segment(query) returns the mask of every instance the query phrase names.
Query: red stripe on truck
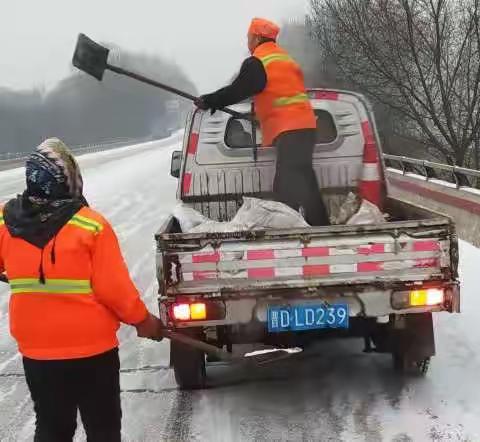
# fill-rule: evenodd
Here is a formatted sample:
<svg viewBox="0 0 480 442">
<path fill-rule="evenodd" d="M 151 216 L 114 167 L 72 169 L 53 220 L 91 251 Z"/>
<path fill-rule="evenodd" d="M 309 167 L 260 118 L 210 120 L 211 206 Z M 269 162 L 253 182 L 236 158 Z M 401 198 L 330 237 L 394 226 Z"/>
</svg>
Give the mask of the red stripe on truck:
<svg viewBox="0 0 480 442">
<path fill-rule="evenodd" d="M 383 269 L 384 262 L 361 262 L 357 264 L 357 272 L 362 273 L 381 271 L 385 270 Z"/>
<path fill-rule="evenodd" d="M 270 249 L 266 250 L 248 250 L 247 253 L 247 260 L 262 260 L 275 259 L 274 252 L 274 250 Z"/>
<path fill-rule="evenodd" d="M 220 254 L 217 252 L 211 252 L 207 253 L 201 253 L 193 254 L 192 257 L 192 262 L 195 263 L 218 263 L 220 260 Z"/>
<path fill-rule="evenodd" d="M 185 172 L 183 176 L 182 187 L 182 191 L 184 195 L 188 194 L 190 191 L 192 179 L 192 174 L 188 172 Z"/>
<path fill-rule="evenodd" d="M 195 155 L 197 151 L 199 138 L 199 134 L 197 133 L 192 132 L 190 136 L 187 152 L 187 154 Z"/>
<path fill-rule="evenodd" d="M 440 245 L 438 241 L 415 241 L 413 245 L 413 251 L 416 252 L 422 252 L 439 251 L 440 249 Z"/>
<path fill-rule="evenodd" d="M 363 163 L 378 163 L 378 153 L 375 138 L 369 121 L 365 121 L 361 123 L 363 136 L 364 136 L 364 148 Z"/>
<path fill-rule="evenodd" d="M 312 95 L 314 99 L 325 100 L 337 101 L 339 97 L 339 93 L 334 91 L 320 91 L 316 90 L 318 91 L 314 91 Z"/>
<path fill-rule="evenodd" d="M 248 269 L 248 278 L 255 279 L 270 279 L 275 277 L 275 270 L 272 266 L 268 268 L 252 268 Z"/>
<path fill-rule="evenodd" d="M 362 246 L 358 247 L 357 252 L 360 255 L 381 254 L 385 253 L 385 244 L 379 243 L 375 244 L 373 244 L 365 246 Z"/>
<path fill-rule="evenodd" d="M 308 247 L 302 249 L 302 256 L 305 257 L 322 257 L 329 256 L 330 248 L 328 247 Z"/>
<path fill-rule="evenodd" d="M 374 132 L 369 121 L 368 120 L 361 123 L 361 128 L 364 139 L 363 166 L 362 177 L 359 183 L 359 193 L 362 198 L 369 201 L 374 204 L 382 210 L 382 183 L 380 179 L 380 173 L 379 155 Z"/>
<path fill-rule="evenodd" d="M 306 276 L 319 276 L 326 275 L 330 274 L 330 266 L 328 265 L 305 265 L 307 266 L 303 266 L 303 275 Z"/>
<path fill-rule="evenodd" d="M 381 182 L 379 181 L 361 181 L 359 185 L 359 190 L 360 196 L 364 199 L 369 201 L 374 204 L 381 208 L 381 199 L 382 195 Z"/>
</svg>

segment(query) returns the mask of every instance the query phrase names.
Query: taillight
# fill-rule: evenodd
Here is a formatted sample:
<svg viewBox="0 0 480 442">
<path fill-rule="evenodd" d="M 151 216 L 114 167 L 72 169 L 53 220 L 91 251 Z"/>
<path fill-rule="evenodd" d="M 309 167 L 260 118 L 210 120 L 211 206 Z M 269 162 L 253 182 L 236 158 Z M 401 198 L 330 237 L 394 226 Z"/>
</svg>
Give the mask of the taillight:
<svg viewBox="0 0 480 442">
<path fill-rule="evenodd" d="M 174 321 L 194 321 L 215 320 L 224 319 L 226 314 L 225 305 L 222 301 L 210 301 L 206 302 L 182 302 L 171 305 L 171 316 Z"/>
<path fill-rule="evenodd" d="M 425 290 L 415 290 L 410 292 L 410 297 L 409 301 L 411 306 L 430 306 L 442 304 L 444 299 L 444 293 L 442 289 L 427 289 Z"/>
<path fill-rule="evenodd" d="M 394 292 L 392 296 L 392 306 L 396 309 L 403 309 L 413 307 L 418 307 L 442 305 L 444 303 L 445 297 L 444 290 L 437 288 L 429 288 L 427 289 L 423 289 L 408 291 Z"/>
<path fill-rule="evenodd" d="M 203 303 L 198 303 L 194 304 L 190 304 L 190 316 L 192 320 L 204 320 L 207 318 L 206 309 L 206 305 Z"/>
</svg>

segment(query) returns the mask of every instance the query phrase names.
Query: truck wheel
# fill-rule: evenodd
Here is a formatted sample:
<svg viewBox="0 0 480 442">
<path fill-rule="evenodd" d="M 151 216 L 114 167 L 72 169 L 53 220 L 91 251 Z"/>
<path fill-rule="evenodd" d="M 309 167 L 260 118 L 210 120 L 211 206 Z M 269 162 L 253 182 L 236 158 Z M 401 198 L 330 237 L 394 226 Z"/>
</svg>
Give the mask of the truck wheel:
<svg viewBox="0 0 480 442">
<path fill-rule="evenodd" d="M 205 388 L 206 374 L 205 353 L 201 351 L 190 347 L 182 343 L 171 341 L 171 361 L 173 368 L 176 382 L 180 389 L 186 390 Z"/>
<path fill-rule="evenodd" d="M 403 327 L 393 331 L 392 349 L 393 363 L 395 369 L 400 372 L 408 374 L 414 374 L 425 375 L 428 371 L 431 357 L 435 355 L 435 343 L 432 316 L 431 313 L 423 313 L 419 314 L 408 314 L 404 319 Z"/>
<path fill-rule="evenodd" d="M 419 361 L 413 361 L 409 359 L 406 355 L 396 354 L 392 354 L 393 360 L 394 369 L 398 372 L 403 374 L 420 375 L 422 376 L 427 374 L 430 364 L 431 358 L 429 357 Z"/>
</svg>

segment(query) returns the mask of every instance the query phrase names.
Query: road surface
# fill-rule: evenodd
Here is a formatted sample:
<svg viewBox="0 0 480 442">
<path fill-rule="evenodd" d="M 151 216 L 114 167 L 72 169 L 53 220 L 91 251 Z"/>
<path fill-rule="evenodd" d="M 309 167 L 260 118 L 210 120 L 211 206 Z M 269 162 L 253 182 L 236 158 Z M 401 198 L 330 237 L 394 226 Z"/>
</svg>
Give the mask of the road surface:
<svg viewBox="0 0 480 442">
<path fill-rule="evenodd" d="M 461 264 L 464 314 L 455 316 L 444 314 L 437 321 L 437 357 L 433 360 L 428 378 L 422 379 L 401 379 L 392 372 L 388 355 L 363 355 L 361 341 L 331 341 L 323 343 L 303 354 L 299 360 L 290 360 L 256 371 L 221 365 L 209 366 L 209 390 L 183 393 L 177 389 L 169 364 L 168 342 L 154 343 L 136 338 L 134 330 L 127 327 L 121 329 L 123 432 L 125 441 L 398 441 L 480 441 L 480 363 L 479 354 L 480 344 L 478 275 L 480 251 L 467 243 L 461 243 Z M 133 277 L 150 307 L 155 310 L 156 286 L 154 272 L 154 231 L 175 204 L 176 180 L 169 176 L 170 154 L 180 144 L 180 136 L 136 147 L 83 156 L 80 161 L 84 174 L 87 200 L 112 222 L 118 234 Z M 8 333 L 8 289 L 0 286 L 0 441 L 17 441 L 32 440 L 34 416 L 15 345 Z M 0 171 L 0 201 L 4 201 L 23 190 L 23 170 Z M 80 430 L 76 440 L 85 440 Z"/>
</svg>

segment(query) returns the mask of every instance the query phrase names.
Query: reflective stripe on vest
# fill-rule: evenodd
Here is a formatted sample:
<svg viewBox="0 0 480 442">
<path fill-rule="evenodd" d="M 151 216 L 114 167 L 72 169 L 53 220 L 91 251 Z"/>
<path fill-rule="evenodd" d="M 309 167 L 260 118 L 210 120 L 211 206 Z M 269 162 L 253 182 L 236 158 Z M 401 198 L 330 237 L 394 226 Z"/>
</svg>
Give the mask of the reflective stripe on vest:
<svg viewBox="0 0 480 442">
<path fill-rule="evenodd" d="M 92 219 L 76 214 L 72 218 L 68 223 L 69 225 L 73 225 L 75 226 L 91 232 L 97 234 L 103 230 L 103 225 L 98 222 Z"/>
<path fill-rule="evenodd" d="M 0 226 L 4 224 L 4 219 L 3 215 L 0 215 Z"/>
<path fill-rule="evenodd" d="M 282 61 L 293 62 L 293 60 L 289 55 L 285 54 L 277 53 L 276 53 L 260 58 L 260 59 L 265 68 L 271 63 L 277 61 Z"/>
<path fill-rule="evenodd" d="M 14 279 L 10 281 L 11 290 L 12 294 L 33 293 L 64 294 L 69 294 L 88 295 L 92 293 L 92 288 L 89 280 L 54 279 L 47 279 L 44 284 L 39 282 L 38 278 L 28 278 L 26 279 Z"/>
<path fill-rule="evenodd" d="M 303 103 L 309 101 L 309 96 L 305 93 L 300 93 L 300 94 L 290 97 L 281 97 L 275 100 L 274 102 L 274 106 L 277 107 L 286 106 L 294 104 Z"/>
</svg>

